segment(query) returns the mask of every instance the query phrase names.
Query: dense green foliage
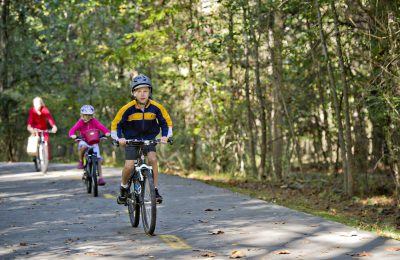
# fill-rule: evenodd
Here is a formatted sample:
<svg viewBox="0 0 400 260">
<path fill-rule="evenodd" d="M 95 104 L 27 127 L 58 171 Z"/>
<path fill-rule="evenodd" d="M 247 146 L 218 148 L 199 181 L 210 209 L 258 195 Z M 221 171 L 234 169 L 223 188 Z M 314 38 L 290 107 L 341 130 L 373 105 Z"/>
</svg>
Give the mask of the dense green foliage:
<svg viewBox="0 0 400 260">
<path fill-rule="evenodd" d="M 397 1 L 383 0 L 337 1 L 221 0 L 150 1 L 110 0 L 1 0 L 0 65 L 0 124 L 1 160 L 14 161 L 27 160 L 24 150 L 27 136 L 26 126 L 27 112 L 34 96 L 41 96 L 51 111 L 60 130 L 53 140 L 52 148 L 58 160 L 71 160 L 74 156 L 73 143 L 67 139 L 67 131 L 79 117 L 79 106 L 89 103 L 95 106 L 97 118 L 108 126 L 119 108 L 130 100 L 129 79 L 140 72 L 151 77 L 155 85 L 154 98 L 169 110 L 174 123 L 176 146 L 165 154 L 178 168 L 225 172 L 261 179 L 275 178 L 284 180 L 290 171 L 308 165 L 333 172 L 345 172 L 344 190 L 351 196 L 353 185 L 356 193 L 368 190 L 369 181 L 381 170 L 391 169 L 395 185 L 388 186 L 392 193 L 399 189 L 398 163 L 400 143 L 397 129 L 399 124 L 399 100 L 400 7 Z M 111 156 L 111 147 L 105 147 L 105 153 Z"/>
</svg>

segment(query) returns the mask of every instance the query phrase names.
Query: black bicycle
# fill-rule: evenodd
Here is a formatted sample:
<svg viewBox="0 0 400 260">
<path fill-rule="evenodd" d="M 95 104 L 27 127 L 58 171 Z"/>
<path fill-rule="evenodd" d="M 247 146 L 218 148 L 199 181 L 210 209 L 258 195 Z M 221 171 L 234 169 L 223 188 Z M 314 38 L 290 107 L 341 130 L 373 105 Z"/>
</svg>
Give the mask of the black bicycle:
<svg viewBox="0 0 400 260">
<path fill-rule="evenodd" d="M 85 153 L 84 162 L 84 173 L 82 178 L 86 188 L 87 193 L 91 193 L 93 188 L 93 196 L 96 197 L 98 196 L 98 179 L 99 175 L 98 166 L 99 160 L 96 153 L 94 151 L 94 146 L 92 145 L 88 145 L 88 148 Z M 100 135 L 100 140 L 103 140 L 108 138 L 104 135 Z M 75 140 L 79 141 L 82 140 L 84 141 L 82 137 L 78 136 Z"/>
<path fill-rule="evenodd" d="M 46 174 L 48 169 L 49 160 L 48 149 L 48 142 L 44 140 L 46 139 L 44 137 L 44 133 L 53 133 L 51 129 L 45 130 L 38 129 L 34 128 L 34 132 L 38 134 L 38 145 L 37 154 L 33 159 L 36 171 L 40 171 L 44 174 Z"/>
<path fill-rule="evenodd" d="M 154 184 L 152 167 L 145 163 L 144 148 L 146 146 L 160 144 L 160 138 L 155 140 L 126 140 L 126 145 L 138 147 L 138 155 L 134 169 L 130 175 L 128 182 L 128 194 L 125 206 L 128 206 L 128 211 L 131 223 L 133 227 L 137 227 L 139 224 L 141 214 L 143 227 L 146 234 L 153 235 L 156 225 L 156 197 Z M 172 138 L 167 141 L 172 145 Z M 117 141 L 112 144 L 118 145 Z"/>
</svg>

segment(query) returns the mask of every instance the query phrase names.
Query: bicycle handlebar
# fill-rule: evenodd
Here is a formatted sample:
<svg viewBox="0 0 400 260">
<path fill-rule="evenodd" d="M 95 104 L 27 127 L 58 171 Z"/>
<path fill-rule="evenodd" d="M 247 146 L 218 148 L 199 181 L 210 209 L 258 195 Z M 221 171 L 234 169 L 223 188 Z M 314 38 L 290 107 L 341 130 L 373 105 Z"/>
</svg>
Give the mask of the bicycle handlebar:
<svg viewBox="0 0 400 260">
<path fill-rule="evenodd" d="M 77 137 L 72 140 L 79 141 L 85 141 L 82 136 L 77 136 Z M 102 134 L 100 135 L 100 139 L 107 140 L 108 139 L 106 135 Z"/>
<path fill-rule="evenodd" d="M 135 146 L 143 146 L 141 145 L 147 146 L 155 144 L 161 143 L 161 139 L 147 140 L 130 139 L 126 139 L 126 145 Z M 112 143 L 115 146 L 119 146 L 119 142 L 117 140 L 113 140 Z M 174 139 L 170 138 L 166 141 L 171 145 L 173 144 L 173 140 Z"/>
<path fill-rule="evenodd" d="M 44 130 L 33 128 L 33 131 L 36 133 L 55 133 L 51 130 L 53 129 L 46 129 Z"/>
</svg>

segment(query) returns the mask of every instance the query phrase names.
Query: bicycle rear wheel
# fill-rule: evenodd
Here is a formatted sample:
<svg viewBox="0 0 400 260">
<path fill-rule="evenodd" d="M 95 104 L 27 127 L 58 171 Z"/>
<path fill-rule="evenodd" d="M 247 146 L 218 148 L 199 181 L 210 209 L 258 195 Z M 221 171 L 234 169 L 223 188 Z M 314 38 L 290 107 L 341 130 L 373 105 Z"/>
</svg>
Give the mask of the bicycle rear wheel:
<svg viewBox="0 0 400 260">
<path fill-rule="evenodd" d="M 142 221 L 145 233 L 151 236 L 154 232 L 156 224 L 156 201 L 155 190 L 153 181 L 152 172 L 145 169 L 142 173 L 144 177 L 144 181 L 142 184 L 142 202 L 141 206 L 142 212 Z"/>
<path fill-rule="evenodd" d="M 136 227 L 139 225 L 140 215 L 140 204 L 136 202 L 138 202 L 136 197 L 134 196 L 137 196 L 134 191 L 134 183 L 131 183 L 129 191 L 129 194 L 127 199 L 128 209 L 130 220 L 132 227 Z"/>
<path fill-rule="evenodd" d="M 97 164 L 98 162 L 96 157 L 94 157 L 93 160 L 92 165 L 92 169 L 91 173 L 93 185 L 93 196 L 96 197 L 98 196 L 98 189 L 97 176 L 98 172 L 97 174 L 98 169 L 97 168 Z"/>
<path fill-rule="evenodd" d="M 41 171 L 44 175 L 45 174 L 47 173 L 48 165 L 48 151 L 47 144 L 48 143 L 44 142 L 40 144 L 39 145 L 39 158 Z"/>
</svg>

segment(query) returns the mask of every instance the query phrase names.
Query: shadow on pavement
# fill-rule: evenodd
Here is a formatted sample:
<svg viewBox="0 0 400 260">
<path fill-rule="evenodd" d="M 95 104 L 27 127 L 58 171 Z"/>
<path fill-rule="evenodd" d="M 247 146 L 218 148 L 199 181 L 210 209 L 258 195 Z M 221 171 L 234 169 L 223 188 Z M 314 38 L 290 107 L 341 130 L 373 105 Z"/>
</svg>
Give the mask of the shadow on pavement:
<svg viewBox="0 0 400 260">
<path fill-rule="evenodd" d="M 371 252 L 373 259 L 396 259 L 400 252 L 385 252 L 385 248 L 392 246 L 400 247 L 400 242 L 360 232 L 357 236 L 345 234 L 354 229 L 276 205 L 190 180 L 161 175 L 165 200 L 158 208 L 156 236 L 146 236 L 140 223 L 139 228 L 132 228 L 129 222 L 126 208 L 116 204 L 115 200 L 120 182 L 120 174 L 118 169 L 107 176 L 108 183 L 99 192 L 100 196 L 96 198 L 86 193 L 80 179 L 70 179 L 75 173 L 55 178 L 28 178 L 26 188 L 20 179 L 0 178 L 0 259 L 26 258 L 47 259 L 63 259 L 95 257 L 112 257 L 112 259 L 188 259 L 205 258 L 200 255 L 212 251 L 217 253 L 215 259 L 228 259 L 231 251 L 240 250 L 246 253 L 249 259 L 354 259 L 354 254 L 362 252 Z M 162 242 L 160 237 L 165 234 L 176 235 L 188 243 L 193 248 L 185 249 L 175 249 Z M 56 165 L 57 170 L 73 169 L 73 165 Z M 114 196 L 112 200 L 106 198 L 105 193 Z M 216 229 L 224 232 L 219 234 L 212 234 Z M 289 253 L 278 255 L 278 251 Z M 77 171 L 77 178 L 81 174 Z"/>
<path fill-rule="evenodd" d="M 26 162 L 12 163 L 0 162 L 0 175 L 2 174 L 6 174 L 27 173 L 31 173 L 36 172 L 35 167 L 33 162 Z M 60 171 L 71 170 L 76 168 L 76 165 L 68 164 L 56 164 L 50 163 L 48 168 L 48 172 L 55 171 Z"/>
</svg>

